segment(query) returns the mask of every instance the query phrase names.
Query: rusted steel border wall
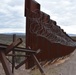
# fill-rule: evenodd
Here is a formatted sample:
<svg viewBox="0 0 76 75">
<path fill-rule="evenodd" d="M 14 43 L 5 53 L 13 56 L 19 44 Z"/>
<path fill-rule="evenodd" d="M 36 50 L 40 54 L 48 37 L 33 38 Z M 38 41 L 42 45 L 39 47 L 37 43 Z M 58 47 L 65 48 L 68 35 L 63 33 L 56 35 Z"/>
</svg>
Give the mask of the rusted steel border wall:
<svg viewBox="0 0 76 75">
<path fill-rule="evenodd" d="M 55 26 L 57 23 L 55 21 L 51 20 L 49 15 L 41 11 L 40 10 L 40 4 L 38 3 L 34 0 L 25 0 L 25 9 L 26 23 L 26 48 L 31 48 L 33 50 L 37 50 L 39 47 L 41 50 L 41 51 L 37 56 L 37 57 L 39 61 L 43 61 L 47 60 L 47 61 L 60 57 L 70 54 L 72 52 L 74 52 L 72 51 L 76 48 L 69 46 L 63 45 L 59 43 L 53 43 L 49 41 L 42 37 L 36 36 L 35 34 L 31 33 L 30 28 L 30 26 L 32 22 L 30 21 L 30 17 L 32 20 L 34 16 L 36 18 L 41 17 L 41 21 L 43 21 L 45 23 L 50 22 L 51 24 L 50 25 L 53 23 Z M 26 65 L 26 68 L 31 68 L 34 64 L 34 63 L 31 56 L 30 60 L 29 58 Z M 67 37 L 66 36 L 69 38 L 65 33 L 64 32 L 65 36 L 63 37 Z M 32 29 L 33 31 L 33 27 L 32 25 Z"/>
<path fill-rule="evenodd" d="M 31 47 L 33 50 L 36 45 L 36 43 L 34 44 L 34 40 L 36 40 L 36 38 L 34 38 L 35 35 L 34 35 L 30 33 L 29 27 L 30 28 L 30 24 L 31 23 L 29 19 L 29 17 L 31 17 L 30 13 L 31 14 L 31 11 L 34 11 L 34 10 L 40 10 L 40 4 L 33 0 L 25 0 L 25 9 L 26 11 L 25 11 L 25 16 L 26 16 L 26 48 L 28 48 Z M 32 60 L 32 57 L 30 59 L 28 58 L 28 60 L 26 64 L 26 68 L 29 68 L 33 66 L 34 61 Z M 33 45 L 35 45 L 33 46 Z M 31 62 L 32 61 L 32 62 Z M 31 63 L 30 62 L 31 62 Z"/>
</svg>

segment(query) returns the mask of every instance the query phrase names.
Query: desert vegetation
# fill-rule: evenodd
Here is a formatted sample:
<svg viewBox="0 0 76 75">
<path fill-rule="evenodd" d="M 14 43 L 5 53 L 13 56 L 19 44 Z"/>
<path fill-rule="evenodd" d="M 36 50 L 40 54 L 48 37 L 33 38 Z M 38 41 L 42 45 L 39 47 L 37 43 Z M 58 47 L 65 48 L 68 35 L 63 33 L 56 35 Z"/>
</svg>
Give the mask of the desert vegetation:
<svg viewBox="0 0 76 75">
<path fill-rule="evenodd" d="M 6 44 L 10 45 L 9 44 L 13 42 L 13 34 L 0 34 L 0 43 Z M 25 47 L 25 35 L 17 35 L 16 34 L 17 38 L 21 38 L 23 41 L 21 45 L 19 46 L 24 47 Z"/>
</svg>

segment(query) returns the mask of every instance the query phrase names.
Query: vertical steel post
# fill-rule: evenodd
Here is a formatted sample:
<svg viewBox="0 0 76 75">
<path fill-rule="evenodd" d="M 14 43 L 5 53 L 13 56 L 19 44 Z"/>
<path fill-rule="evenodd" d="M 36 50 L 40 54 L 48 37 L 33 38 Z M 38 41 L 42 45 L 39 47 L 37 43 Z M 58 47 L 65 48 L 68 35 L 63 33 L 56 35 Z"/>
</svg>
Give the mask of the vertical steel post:
<svg viewBox="0 0 76 75">
<path fill-rule="evenodd" d="M 12 56 L 12 72 L 14 75 L 14 71 L 15 63 L 15 56 Z M 16 39 L 16 34 L 13 34 L 13 43 Z M 15 51 L 13 49 L 12 54 L 15 54 Z"/>
</svg>

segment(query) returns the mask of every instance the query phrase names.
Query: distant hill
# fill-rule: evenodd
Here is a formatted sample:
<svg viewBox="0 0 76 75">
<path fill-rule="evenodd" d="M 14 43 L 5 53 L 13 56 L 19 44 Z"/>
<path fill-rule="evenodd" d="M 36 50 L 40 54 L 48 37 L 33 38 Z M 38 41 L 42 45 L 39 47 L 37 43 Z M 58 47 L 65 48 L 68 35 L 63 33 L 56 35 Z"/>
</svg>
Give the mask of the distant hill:
<svg viewBox="0 0 76 75">
<path fill-rule="evenodd" d="M 24 37 L 25 33 L 3 33 L 1 34 L 9 35 L 13 35 L 14 34 L 19 35 L 23 35 Z"/>
<path fill-rule="evenodd" d="M 76 36 L 76 34 L 67 34 L 70 36 Z"/>
<path fill-rule="evenodd" d="M 3 33 L 1 34 L 10 35 L 14 35 L 12 34 L 21 35 L 19 36 L 23 35 L 23 36 L 27 34 L 25 33 Z M 76 34 L 72 34 L 66 33 L 70 36 L 76 36 Z"/>
<path fill-rule="evenodd" d="M 8 44 L 12 43 L 13 39 L 13 34 L 0 34 L 0 43 L 7 44 Z M 24 42 L 20 45 L 23 47 L 25 46 L 25 35 L 23 34 L 17 34 L 17 38 L 21 38 L 23 41 Z"/>
</svg>

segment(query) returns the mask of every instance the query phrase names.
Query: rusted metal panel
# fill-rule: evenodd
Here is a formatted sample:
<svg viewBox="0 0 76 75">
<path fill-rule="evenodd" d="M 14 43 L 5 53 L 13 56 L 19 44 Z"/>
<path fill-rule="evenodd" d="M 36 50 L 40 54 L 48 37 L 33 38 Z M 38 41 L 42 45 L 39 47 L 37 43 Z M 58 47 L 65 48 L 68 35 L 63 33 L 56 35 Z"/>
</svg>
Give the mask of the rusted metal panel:
<svg viewBox="0 0 76 75">
<path fill-rule="evenodd" d="M 57 25 L 56 21 L 52 20 L 49 15 L 41 11 L 40 10 L 40 4 L 39 4 L 33 0 L 26 0 L 26 6 L 25 4 L 26 8 L 25 6 L 26 10 L 26 48 L 30 48 L 34 50 L 36 50 L 40 48 L 41 50 L 42 51 L 38 54 L 37 55 L 38 60 L 41 61 L 50 60 L 60 57 L 67 55 L 74 51 L 74 50 L 76 47 L 76 42 L 73 41 L 61 28 Z M 30 61 L 33 59 L 29 59 L 28 64 L 31 64 L 29 65 L 31 66 L 28 65 L 28 68 L 33 67 L 30 65 L 32 65 L 34 64 Z"/>
<path fill-rule="evenodd" d="M 26 9 L 26 48 L 28 49 L 30 47 L 30 48 L 35 50 L 34 48 L 36 48 L 36 47 L 34 47 L 34 46 L 37 46 L 37 43 L 34 44 L 35 40 L 38 40 L 35 38 L 35 35 L 34 35 L 30 33 L 29 27 L 30 27 L 30 24 L 31 23 L 28 16 L 30 16 L 31 17 L 30 13 L 31 14 L 32 9 L 34 11 L 34 10 L 40 10 L 40 4 L 39 4 L 33 0 L 32 2 L 31 0 L 26 0 L 25 4 L 26 3 L 26 5 L 25 5 L 26 7 L 25 8 Z M 30 59 L 28 59 L 28 62 L 26 63 L 26 68 L 28 68 L 28 66 L 32 67 L 34 62 L 32 57 Z M 30 64 L 30 62 L 32 63 Z M 32 59 L 32 62 L 31 62 Z M 32 5 L 30 6 L 30 5 Z M 33 46 L 33 45 L 35 45 Z"/>
<path fill-rule="evenodd" d="M 26 0 L 26 8 L 25 6 L 26 10 L 26 48 L 30 47 L 29 46 L 30 43 L 32 45 L 33 42 L 31 41 L 35 41 L 31 39 L 35 36 L 31 34 L 29 29 L 31 21 L 30 23 L 30 21 L 28 16 L 32 17 L 31 16 L 30 13 L 31 15 L 31 11 L 38 10 L 36 9 L 40 10 L 40 5 L 36 2 L 33 0 L 34 1 L 28 0 Z M 30 5 L 31 5 L 31 6 L 30 7 Z M 35 39 L 35 38 L 34 37 L 34 39 Z"/>
</svg>

